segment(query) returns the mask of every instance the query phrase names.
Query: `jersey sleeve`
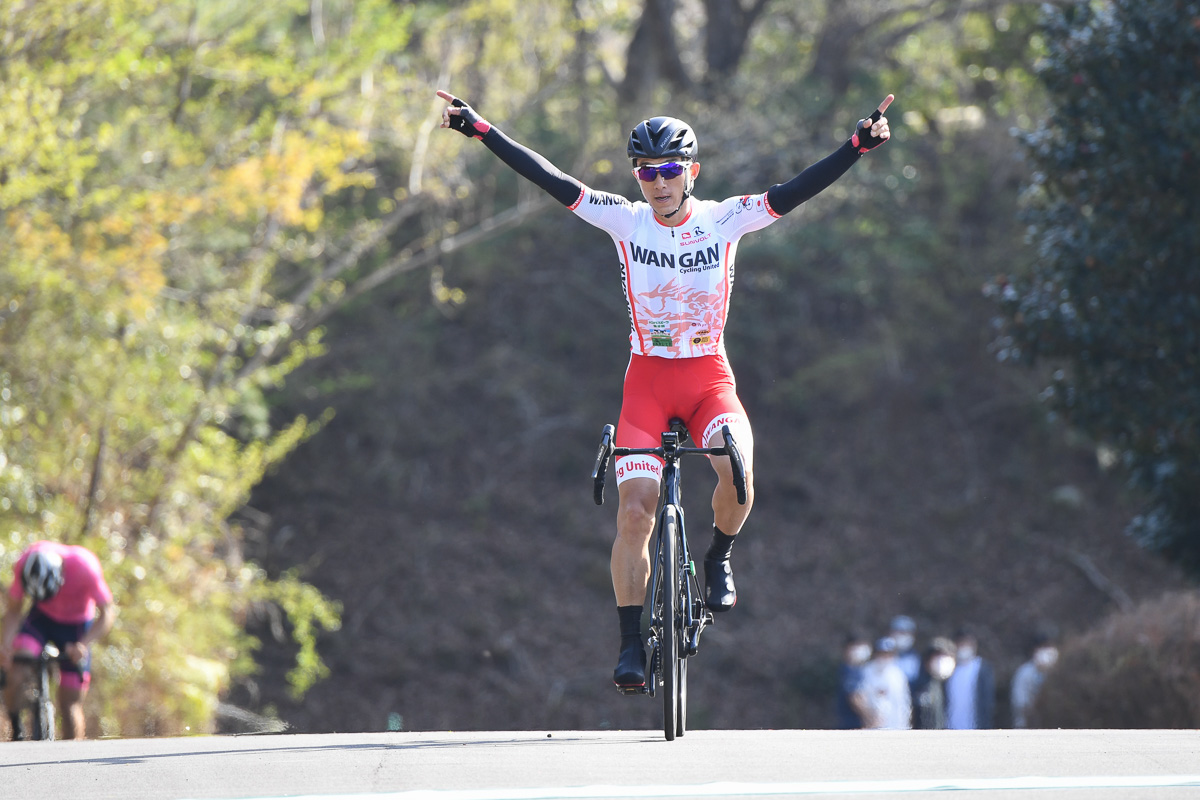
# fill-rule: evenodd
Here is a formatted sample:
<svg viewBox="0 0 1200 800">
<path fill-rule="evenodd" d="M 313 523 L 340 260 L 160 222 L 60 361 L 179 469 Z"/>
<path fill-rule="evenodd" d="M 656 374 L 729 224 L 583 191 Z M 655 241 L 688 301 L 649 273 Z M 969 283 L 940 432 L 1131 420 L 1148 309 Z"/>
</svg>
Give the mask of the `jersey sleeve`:
<svg viewBox="0 0 1200 800">
<path fill-rule="evenodd" d="M 99 559 L 92 552 L 84 550 L 80 552 L 81 562 L 85 565 L 91 585 L 91 598 L 101 605 L 106 605 L 113 602 L 113 596 L 111 590 L 106 581 Z"/>
<path fill-rule="evenodd" d="M 628 239 L 632 234 L 637 224 L 637 213 L 633 204 L 626 198 L 612 193 L 596 191 L 585 185 L 577 202 L 569 208 L 580 218 L 596 227 L 601 228 L 617 239 Z"/>
<path fill-rule="evenodd" d="M 733 241 L 745 234 L 762 229 L 776 221 L 781 215 L 774 210 L 768 200 L 767 192 L 759 194 L 728 198 L 717 205 L 713 217 L 722 234 Z"/>
<path fill-rule="evenodd" d="M 29 554 L 27 550 L 22 554 L 13 567 L 13 572 L 12 581 L 8 588 L 7 594 L 11 601 L 18 602 L 23 599 L 24 593 L 21 578 L 22 571 Z"/>
</svg>

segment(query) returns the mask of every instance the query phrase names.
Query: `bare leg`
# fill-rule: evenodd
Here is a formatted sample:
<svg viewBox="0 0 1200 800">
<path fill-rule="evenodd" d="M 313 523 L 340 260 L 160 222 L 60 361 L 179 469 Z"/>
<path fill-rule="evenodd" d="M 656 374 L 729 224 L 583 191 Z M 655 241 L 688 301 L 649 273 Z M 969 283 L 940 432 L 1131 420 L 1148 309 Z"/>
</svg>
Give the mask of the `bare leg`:
<svg viewBox="0 0 1200 800">
<path fill-rule="evenodd" d="M 747 518 L 753 502 L 752 442 L 743 447 L 746 489 L 746 504 L 738 503 L 730 458 L 724 456 L 711 458 L 711 462 L 718 477 L 718 483 L 713 495 L 714 528 L 713 541 L 704 557 L 705 583 L 705 603 L 711 610 L 719 612 L 733 608 L 737 600 L 730 558 L 734 537 L 738 534 Z M 719 431 L 709 438 L 707 446 L 713 447 L 721 446 L 724 440 Z"/>
<path fill-rule="evenodd" d="M 729 457 L 713 457 L 710 461 L 718 477 L 718 483 L 712 498 L 715 526 L 728 536 L 736 536 L 741 529 L 750 512 L 754 499 L 752 465 L 753 461 L 752 444 L 739 444 L 744 460 L 747 501 L 743 506 L 737 502 L 736 489 L 733 482 L 733 473 Z M 706 447 L 722 447 L 724 443 L 721 432 L 717 431 L 709 438 Z"/>
<path fill-rule="evenodd" d="M 62 687 L 60 684 L 58 694 L 59 707 L 62 711 L 63 725 L 63 739 L 83 740 L 85 736 L 85 717 L 83 705 L 83 699 L 86 694 L 86 689 Z"/>
<path fill-rule="evenodd" d="M 617 522 L 617 536 L 613 545 L 611 567 L 613 584 L 621 630 L 621 650 L 613 678 L 616 685 L 626 690 L 644 687 L 646 659 L 641 632 L 642 613 L 650 571 L 649 542 L 653 529 L 659 491 L 658 481 L 650 478 L 632 478 L 619 485 L 620 504 Z"/>
<path fill-rule="evenodd" d="M 653 530 L 659 494 L 659 483 L 652 478 L 632 478 L 619 485 L 619 507 L 617 521 L 617 535 L 612 549 L 611 564 L 612 581 L 618 606 L 643 605 L 650 572 L 649 543 Z"/>
<path fill-rule="evenodd" d="M 31 671 L 25 664 L 14 662 L 9 669 L 3 693 L 4 704 L 10 715 L 22 709 L 24 701 L 24 688 L 31 675 Z M 18 731 L 14 729 L 11 734 L 14 740 L 17 736 Z"/>
</svg>

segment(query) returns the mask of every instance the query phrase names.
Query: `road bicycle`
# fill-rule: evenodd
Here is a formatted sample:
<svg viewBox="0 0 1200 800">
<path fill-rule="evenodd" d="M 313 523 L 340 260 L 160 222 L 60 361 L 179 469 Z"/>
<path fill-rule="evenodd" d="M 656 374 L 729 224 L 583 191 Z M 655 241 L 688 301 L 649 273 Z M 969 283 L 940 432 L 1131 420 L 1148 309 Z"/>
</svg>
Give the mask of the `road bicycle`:
<svg viewBox="0 0 1200 800">
<path fill-rule="evenodd" d="M 620 689 L 627 694 L 648 694 L 653 698 L 660 690 L 663 698 L 663 730 L 668 742 L 686 733 L 687 671 L 688 659 L 697 653 L 702 632 L 714 622 L 713 612 L 705 605 L 688 546 L 681 496 L 681 457 L 686 455 L 728 456 L 731 462 L 738 502 L 746 504 L 746 490 L 744 462 L 728 426 L 722 426 L 724 447 L 684 447 L 688 434 L 682 420 L 672 419 L 668 425 L 672 429 L 661 434 L 661 446 L 654 448 L 626 448 L 613 446 L 615 427 L 610 424 L 604 426 L 593 472 L 594 498 L 597 505 L 603 504 L 606 475 L 611 458 L 629 455 L 656 455 L 665 461 L 655 533 L 655 552 L 650 579 L 651 614 L 648 641 L 651 652 L 646 685 L 633 689 Z"/>
<path fill-rule="evenodd" d="M 55 644 L 46 642 L 40 654 L 16 653 L 13 657 L 14 662 L 25 664 L 30 668 L 33 677 L 29 680 L 26 695 L 26 708 L 30 709 L 31 723 L 29 729 L 31 739 L 51 741 L 56 738 L 56 712 L 51 691 L 52 675 L 57 669 L 60 653 Z M 13 731 L 14 739 L 20 735 L 18 731 Z"/>
</svg>

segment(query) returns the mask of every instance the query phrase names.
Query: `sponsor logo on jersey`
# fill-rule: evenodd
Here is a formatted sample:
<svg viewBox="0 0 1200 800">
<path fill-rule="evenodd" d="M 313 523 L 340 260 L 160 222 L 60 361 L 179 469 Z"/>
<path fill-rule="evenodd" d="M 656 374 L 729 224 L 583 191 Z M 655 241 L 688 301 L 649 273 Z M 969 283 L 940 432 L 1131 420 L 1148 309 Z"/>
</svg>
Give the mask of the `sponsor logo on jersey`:
<svg viewBox="0 0 1200 800">
<path fill-rule="evenodd" d="M 680 246 L 685 247 L 699 244 L 711 238 L 711 234 L 707 233 L 698 226 L 691 231 L 685 231 L 681 233 L 680 240 Z"/>
<path fill-rule="evenodd" d="M 606 206 L 621 205 L 628 205 L 629 203 L 626 198 L 616 195 L 601 192 L 599 193 L 590 193 L 588 196 L 588 203 L 592 205 Z"/>
<path fill-rule="evenodd" d="M 674 346 L 674 340 L 670 330 L 670 324 L 668 320 L 655 319 L 650 321 L 651 345 L 657 347 L 670 347 Z"/>
<path fill-rule="evenodd" d="M 711 343 L 711 336 L 709 335 L 709 331 L 702 331 L 692 336 L 691 341 L 691 345 L 702 345 Z"/>
<path fill-rule="evenodd" d="M 650 266 L 665 268 L 675 269 L 675 255 L 659 251 L 655 251 L 640 247 L 636 243 L 631 243 L 631 252 L 632 260 Z"/>
<path fill-rule="evenodd" d="M 712 245 L 701 251 L 681 253 L 679 259 L 680 273 L 700 272 L 719 267 L 719 249 L 718 245 Z"/>
</svg>

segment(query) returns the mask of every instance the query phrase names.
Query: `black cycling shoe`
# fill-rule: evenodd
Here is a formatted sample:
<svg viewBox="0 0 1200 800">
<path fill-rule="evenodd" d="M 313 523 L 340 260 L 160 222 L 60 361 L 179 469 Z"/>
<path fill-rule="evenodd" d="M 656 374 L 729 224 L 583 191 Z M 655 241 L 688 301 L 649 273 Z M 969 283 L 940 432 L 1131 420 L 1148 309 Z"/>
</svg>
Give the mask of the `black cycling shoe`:
<svg viewBox="0 0 1200 800">
<path fill-rule="evenodd" d="M 644 648 L 639 639 L 631 639 L 628 643 L 623 642 L 618 664 L 614 672 L 613 680 L 618 689 L 624 691 L 639 690 L 645 687 L 646 656 Z"/>
<path fill-rule="evenodd" d="M 726 611 L 732 609 L 736 603 L 737 599 L 736 591 L 729 559 L 717 560 L 706 560 L 704 561 L 705 581 L 705 602 L 708 608 L 717 612 Z"/>
</svg>

